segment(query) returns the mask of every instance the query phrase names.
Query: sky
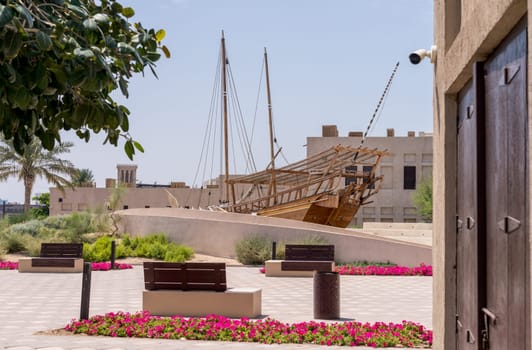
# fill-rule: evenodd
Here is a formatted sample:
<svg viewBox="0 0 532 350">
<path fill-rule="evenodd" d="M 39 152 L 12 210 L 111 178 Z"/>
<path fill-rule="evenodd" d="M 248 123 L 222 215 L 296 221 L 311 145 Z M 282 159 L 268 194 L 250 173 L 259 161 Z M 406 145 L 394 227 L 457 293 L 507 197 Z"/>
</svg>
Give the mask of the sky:
<svg viewBox="0 0 532 350">
<path fill-rule="evenodd" d="M 88 144 L 76 138 L 75 134 L 65 132 L 62 139 L 76 144 L 66 156 L 77 167 L 91 169 L 98 187 L 105 187 L 105 178 L 116 178 L 116 164 L 134 164 L 138 166 L 137 181 L 144 183 L 168 184 L 172 181 L 183 181 L 190 185 L 206 180 L 196 176 L 206 128 L 219 54 L 221 31 L 225 32 L 228 57 L 237 90 L 243 117 L 249 128 L 257 116 L 252 147 L 259 170 L 269 163 L 269 152 L 265 90 L 263 85 L 259 93 L 264 46 L 268 52 L 273 114 L 277 141 L 288 161 L 293 162 L 305 158 L 306 137 L 321 136 L 322 125 L 337 124 L 340 136 L 347 136 L 348 131 L 365 131 L 395 64 L 399 61 L 400 65 L 379 117 L 369 136 L 384 136 L 387 128 L 395 128 L 395 136 L 406 136 L 407 130 L 432 132 L 432 90 L 433 68 L 428 59 L 415 66 L 408 61 L 408 53 L 421 48 L 429 49 L 433 43 L 433 0 L 278 0 L 260 1 L 238 0 L 121 0 L 122 5 L 134 7 L 135 13 L 132 21 L 141 22 L 144 27 L 166 30 L 166 37 L 163 42 L 173 54 L 170 59 L 161 58 L 157 63 L 158 80 L 149 71 L 131 80 L 128 100 L 117 93 L 113 96 L 130 110 L 130 133 L 146 150 L 136 154 L 132 162 L 125 155 L 122 142 L 118 148 L 102 144 L 104 136 L 94 134 Z M 0 185 L 0 198 L 12 202 L 23 202 L 24 186 L 15 177 Z M 32 193 L 49 192 L 49 184 L 39 179 Z"/>
</svg>

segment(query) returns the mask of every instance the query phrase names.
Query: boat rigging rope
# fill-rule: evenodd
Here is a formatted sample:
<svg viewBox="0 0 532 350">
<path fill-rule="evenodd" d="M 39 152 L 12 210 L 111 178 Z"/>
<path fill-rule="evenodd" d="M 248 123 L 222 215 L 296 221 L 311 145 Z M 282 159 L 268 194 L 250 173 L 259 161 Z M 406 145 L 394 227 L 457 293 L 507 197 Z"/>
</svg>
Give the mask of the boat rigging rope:
<svg viewBox="0 0 532 350">
<path fill-rule="evenodd" d="M 217 121 L 215 117 L 215 111 L 219 107 L 218 103 L 221 92 L 219 90 L 221 76 L 220 63 L 220 58 L 222 54 L 221 46 L 220 48 L 218 58 L 218 62 L 212 90 L 211 99 L 205 132 L 203 136 L 203 143 L 201 149 L 200 157 L 192 183 L 192 187 L 196 187 L 200 171 L 203 167 L 202 180 L 206 178 L 207 165 L 209 162 L 209 149 L 211 146 L 211 139 L 214 139 L 212 145 L 213 149 L 212 154 L 214 154 L 215 142 L 216 137 L 212 134 L 216 132 Z M 193 191 L 189 191 L 184 205 L 189 205 L 190 196 Z M 213 172 L 214 162 L 214 157 L 211 158 L 211 176 Z M 200 195 L 200 201 L 201 199 L 201 193 Z"/>
<path fill-rule="evenodd" d="M 359 148 L 363 148 L 362 147 L 365 141 L 369 132 L 372 128 L 372 125 L 376 117 L 379 116 L 382 111 L 383 110 L 379 111 L 381 106 L 386 98 L 392 83 L 394 77 L 399 66 L 400 62 L 398 61 L 395 66 L 393 70 L 382 94 L 380 98 L 373 114 L 364 133 L 360 143 Z M 359 152 L 357 152 L 353 158 L 353 162 L 355 162 L 358 156 Z"/>
<path fill-rule="evenodd" d="M 239 137 L 240 144 L 246 155 L 246 170 L 251 170 L 252 172 L 256 172 L 256 166 L 254 158 L 252 153 L 250 139 L 248 135 L 239 101 L 239 100 L 234 79 L 232 72 L 231 65 L 227 63 L 227 69 L 229 85 L 229 89 L 231 90 L 231 97 L 233 102 L 232 109 L 234 110 L 236 122 L 234 126 L 237 130 L 237 134 Z M 236 172 L 236 165 L 235 170 Z"/>
<path fill-rule="evenodd" d="M 387 83 L 383 93 L 380 98 L 378 103 L 372 116 L 364 134 L 363 135 L 359 148 L 361 148 L 365 141 L 374 121 L 376 116 L 381 114 L 379 112 L 381 106 L 387 95 L 391 86 L 392 81 L 394 77 L 399 66 L 400 62 L 397 62 L 393 70 Z"/>
<path fill-rule="evenodd" d="M 261 94 L 262 84 L 262 82 L 265 64 L 264 60 L 262 60 L 262 64 L 257 94 L 256 101 L 254 116 L 252 124 L 250 142 L 251 145 L 253 143 L 255 126 L 257 117 L 259 102 Z"/>
</svg>

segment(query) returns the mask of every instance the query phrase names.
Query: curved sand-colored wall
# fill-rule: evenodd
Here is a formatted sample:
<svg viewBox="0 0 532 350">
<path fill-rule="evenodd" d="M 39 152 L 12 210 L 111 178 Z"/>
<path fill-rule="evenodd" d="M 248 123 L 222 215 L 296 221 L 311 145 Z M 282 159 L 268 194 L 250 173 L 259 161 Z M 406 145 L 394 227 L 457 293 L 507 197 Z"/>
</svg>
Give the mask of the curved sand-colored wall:
<svg viewBox="0 0 532 350">
<path fill-rule="evenodd" d="M 284 219 L 264 217 L 250 215 L 170 208 L 148 208 L 144 209 L 130 209 L 117 212 L 122 218 L 120 222 L 123 232 L 127 232 L 133 235 L 144 235 L 157 232 L 165 232 L 172 241 L 178 242 L 192 247 L 196 252 L 221 257 L 236 257 L 235 248 L 236 242 L 251 235 L 267 236 L 272 240 L 288 243 L 300 241 L 310 236 L 319 235 L 335 246 L 335 256 L 337 261 L 348 262 L 363 260 L 372 261 L 390 261 L 400 265 L 409 266 L 415 266 L 421 263 L 431 264 L 431 247 L 419 244 L 398 241 L 369 235 L 353 230 L 332 227 Z"/>
</svg>

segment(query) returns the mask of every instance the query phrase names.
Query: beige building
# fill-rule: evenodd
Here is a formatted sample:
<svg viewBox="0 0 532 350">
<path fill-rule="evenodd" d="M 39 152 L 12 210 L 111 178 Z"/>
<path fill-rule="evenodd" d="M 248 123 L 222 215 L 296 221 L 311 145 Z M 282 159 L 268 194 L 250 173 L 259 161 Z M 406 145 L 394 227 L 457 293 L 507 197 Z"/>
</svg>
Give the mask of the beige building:
<svg viewBox="0 0 532 350">
<path fill-rule="evenodd" d="M 376 148 L 389 151 L 394 155 L 384 157 L 379 168 L 376 173 L 384 176 L 380 191 L 371 198 L 372 202 L 362 207 L 355 217 L 353 224 L 360 225 L 364 222 L 419 222 L 423 221 L 412 202 L 412 195 L 421 182 L 425 180 L 429 181 L 432 177 L 432 163 L 433 159 L 432 146 L 432 134 L 421 132 L 417 135 L 412 131 L 403 136 L 396 136 L 393 129 L 387 129 L 387 135 L 382 137 L 374 136 L 366 138 L 364 146 L 370 148 Z M 307 137 L 307 156 L 311 156 L 338 144 L 357 147 L 360 145 L 363 134 L 362 132 L 349 132 L 347 136 L 339 136 L 336 125 L 323 125 L 321 137 Z M 351 169 L 361 171 L 366 169 Z"/>
<path fill-rule="evenodd" d="M 137 165 L 117 165 L 117 179 L 106 179 L 105 188 L 98 188 L 92 183 L 92 187 L 77 187 L 73 189 L 67 188 L 61 191 L 56 188 L 50 188 L 50 215 L 58 215 L 100 207 L 110 209 L 107 204 L 111 194 L 118 184 L 125 186 L 124 194 L 118 209 L 145 208 L 183 207 L 196 208 L 206 208 L 210 206 L 219 204 L 221 193 L 218 185 L 206 185 L 202 188 L 191 188 L 183 182 L 173 182 L 167 185 L 137 183 L 136 177 Z"/>
<path fill-rule="evenodd" d="M 521 0 L 434 0 L 436 57 L 432 57 L 435 71 L 434 92 L 434 227 L 433 245 L 434 285 L 433 302 L 434 350 L 474 349 L 517 350 L 532 349 L 531 296 L 532 292 L 530 219 L 532 207 L 530 200 L 532 192 L 530 138 L 530 124 L 532 89 L 529 77 L 532 47 L 528 22 L 532 15 L 532 2 Z"/>
</svg>

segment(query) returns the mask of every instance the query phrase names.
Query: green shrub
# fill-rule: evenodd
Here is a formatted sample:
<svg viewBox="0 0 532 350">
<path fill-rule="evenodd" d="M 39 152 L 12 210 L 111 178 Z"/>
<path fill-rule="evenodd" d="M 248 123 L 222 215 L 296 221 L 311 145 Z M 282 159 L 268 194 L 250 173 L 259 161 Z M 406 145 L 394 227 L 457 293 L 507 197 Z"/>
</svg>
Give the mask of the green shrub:
<svg viewBox="0 0 532 350">
<path fill-rule="evenodd" d="M 271 259 L 272 253 L 272 241 L 265 237 L 259 236 L 253 236 L 237 242 L 236 248 L 237 260 L 246 265 L 258 265 L 263 264 L 266 260 Z M 277 242 L 276 247 L 276 259 L 284 259 L 285 255 L 285 248 L 286 244 L 307 244 L 311 245 L 322 244 L 328 244 L 328 241 L 318 235 L 314 235 L 292 242 Z"/>
<path fill-rule="evenodd" d="M 147 245 L 147 257 L 160 260 L 164 260 L 165 255 L 167 250 L 168 244 L 164 245 L 162 243 L 158 242 L 154 242 L 150 244 L 148 242 Z"/>
<path fill-rule="evenodd" d="M 267 238 L 258 236 L 252 236 L 254 237 L 245 238 L 238 242 L 237 241 L 236 248 L 237 260 L 243 264 L 248 265 L 257 265 L 264 264 L 265 261 L 271 258 L 271 249 L 272 243 Z"/>
<path fill-rule="evenodd" d="M 24 235 L 19 234 L 15 233 L 7 233 L 3 238 L 2 240 L 3 244 L 2 243 L 3 247 L 7 253 L 17 253 L 22 252 L 26 250 Z"/>
<path fill-rule="evenodd" d="M 115 258 L 121 258 L 129 256 L 143 257 L 156 259 L 175 262 L 183 262 L 191 258 L 194 253 L 191 248 L 173 243 L 168 241 L 167 237 L 163 234 L 155 234 L 142 237 L 132 237 L 125 235 L 117 242 L 115 254 Z M 88 261 L 108 261 L 110 257 L 111 246 L 112 238 L 108 236 L 102 236 L 92 244 L 84 243 L 84 259 Z"/>
<path fill-rule="evenodd" d="M 51 216 L 45 219 L 44 222 L 46 227 L 52 229 L 60 229 L 64 227 L 65 225 L 66 216 L 64 215 L 60 215 L 62 216 Z"/>
<path fill-rule="evenodd" d="M 24 240 L 25 247 L 25 251 L 27 252 L 29 256 L 35 257 L 40 255 L 41 245 L 42 241 L 40 239 L 30 236 L 26 236 Z"/>
<path fill-rule="evenodd" d="M 23 214 L 11 214 L 7 215 L 7 218 L 9 225 L 12 225 L 24 222 L 32 219 L 32 218 L 31 214 L 25 213 L 21 213 Z"/>
<path fill-rule="evenodd" d="M 112 239 L 108 236 L 102 236 L 96 240 L 93 244 L 84 243 L 83 256 L 84 260 L 89 261 L 97 262 L 108 261 L 110 260 L 111 250 L 111 245 Z"/>
<path fill-rule="evenodd" d="M 28 221 L 12 225 L 8 229 L 11 234 L 17 234 L 21 235 L 24 234 L 28 234 L 35 237 L 39 235 L 40 231 L 43 227 L 43 223 L 42 221 L 37 219 L 33 219 Z"/>
<path fill-rule="evenodd" d="M 189 247 L 173 243 L 169 243 L 168 247 L 164 257 L 164 261 L 171 262 L 184 262 L 190 259 L 194 255 L 194 251 Z"/>
<path fill-rule="evenodd" d="M 80 243 L 86 240 L 83 237 L 84 234 L 92 232 L 91 227 L 91 216 L 87 213 L 74 213 L 65 218 L 65 226 L 62 234 L 68 242 Z"/>
<path fill-rule="evenodd" d="M 159 244 L 165 245 L 169 243 L 168 239 L 165 234 L 161 233 L 155 233 L 143 237 L 141 238 L 142 240 L 143 241 L 150 244 L 161 243 Z"/>
</svg>

